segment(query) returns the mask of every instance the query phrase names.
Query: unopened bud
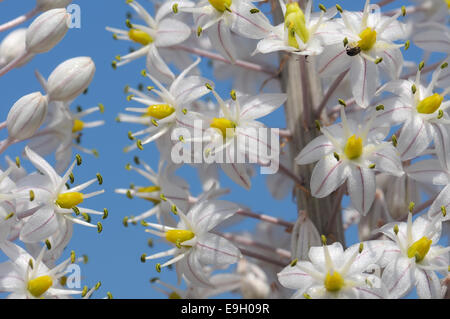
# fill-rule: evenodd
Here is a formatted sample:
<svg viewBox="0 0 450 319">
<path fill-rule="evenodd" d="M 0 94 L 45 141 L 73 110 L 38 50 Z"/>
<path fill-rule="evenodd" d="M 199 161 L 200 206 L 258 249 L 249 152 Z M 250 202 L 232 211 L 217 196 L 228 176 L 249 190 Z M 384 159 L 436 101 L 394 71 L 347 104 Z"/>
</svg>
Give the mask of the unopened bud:
<svg viewBox="0 0 450 319">
<path fill-rule="evenodd" d="M 49 97 L 51 101 L 69 101 L 74 99 L 79 95 L 84 92 L 89 85 L 95 73 L 96 68 L 94 63 L 90 57 L 77 57 L 65 61 L 56 67 L 49 77 L 47 85 Z"/>
<path fill-rule="evenodd" d="M 37 7 L 42 11 L 46 11 L 51 9 L 60 8 L 65 8 L 73 1 L 71 0 L 37 0 Z"/>
<path fill-rule="evenodd" d="M 19 56 L 22 56 L 26 51 L 26 46 L 25 42 L 27 29 L 23 28 L 12 31 L 6 36 L 0 44 L 0 66 L 6 65 L 12 61 Z M 18 67 L 25 65 L 34 55 L 29 55 L 27 58 L 20 62 L 17 66 Z"/>
<path fill-rule="evenodd" d="M 46 117 L 48 104 L 48 99 L 39 92 L 35 92 L 27 95 L 19 99 L 10 110 L 6 120 L 9 137 L 14 140 L 24 140 L 32 137 L 42 124 Z"/>
<path fill-rule="evenodd" d="M 67 32 L 69 28 L 69 24 L 71 20 L 71 16 L 63 7 L 58 9 L 48 10 L 36 18 L 28 28 L 26 35 L 26 48 L 29 53 L 42 53 L 50 51 L 54 46 L 60 42 Z"/>
</svg>

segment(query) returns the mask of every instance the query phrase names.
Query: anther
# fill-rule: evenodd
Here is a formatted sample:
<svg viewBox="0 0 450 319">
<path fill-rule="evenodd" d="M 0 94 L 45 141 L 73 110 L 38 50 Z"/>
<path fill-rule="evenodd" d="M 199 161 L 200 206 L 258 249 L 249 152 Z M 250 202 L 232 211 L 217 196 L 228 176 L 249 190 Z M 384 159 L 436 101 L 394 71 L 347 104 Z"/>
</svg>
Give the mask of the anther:
<svg viewBox="0 0 450 319">
<path fill-rule="evenodd" d="M 290 264 L 291 267 L 293 267 L 297 264 L 298 260 L 298 258 L 297 258 L 293 260 L 292 260 Z"/>
<path fill-rule="evenodd" d="M 412 213 L 414 209 L 415 205 L 415 203 L 414 202 L 410 202 L 409 205 L 408 209 L 410 210 L 408 211 Z"/>
<path fill-rule="evenodd" d="M 18 157 L 15 158 L 15 163 L 18 168 L 20 168 L 21 167 L 20 158 Z"/>
<path fill-rule="evenodd" d="M 76 255 L 73 249 L 70 254 L 71 263 L 73 263 L 71 264 L 75 263 L 76 259 Z"/>
<path fill-rule="evenodd" d="M 102 223 L 100 222 L 98 222 L 97 225 L 97 229 L 98 233 L 101 233 L 103 229 Z"/>
<path fill-rule="evenodd" d="M 35 197 L 35 194 L 33 190 L 30 190 L 29 193 L 29 197 L 30 201 L 34 201 Z"/>
<path fill-rule="evenodd" d="M 104 208 L 103 213 L 102 219 L 106 219 L 108 217 L 109 213 L 107 208 Z"/>
<path fill-rule="evenodd" d="M 45 244 L 48 250 L 51 250 L 51 246 L 52 247 L 50 242 L 47 238 L 45 241 Z"/>
<path fill-rule="evenodd" d="M 359 250 L 358 250 L 360 254 L 361 254 L 364 248 L 364 244 L 361 242 L 359 246 Z"/>
<path fill-rule="evenodd" d="M 405 51 L 409 49 L 410 45 L 410 40 L 407 40 L 404 45 L 404 49 Z"/>
<path fill-rule="evenodd" d="M 178 12 L 178 3 L 174 3 L 176 4 L 173 4 L 172 9 L 173 13 L 177 14 Z"/>
<path fill-rule="evenodd" d="M 380 104 L 381 105 L 376 106 L 376 111 L 384 110 L 384 105 Z"/>
<path fill-rule="evenodd" d="M 441 206 L 441 212 L 443 217 L 447 217 L 446 216 L 447 211 L 446 213 L 446 207 L 445 206 Z"/>
<path fill-rule="evenodd" d="M 321 11 L 326 12 L 327 12 L 326 8 L 323 4 L 319 4 L 318 6 Z"/>
<path fill-rule="evenodd" d="M 155 266 L 157 272 L 160 273 L 161 271 L 161 264 L 157 263 Z"/>
<path fill-rule="evenodd" d="M 250 13 L 253 14 L 255 14 L 260 12 L 260 10 L 256 8 L 252 8 L 251 10 L 250 8 Z"/>
<path fill-rule="evenodd" d="M 342 99 L 338 99 L 338 103 L 343 106 L 346 107 L 347 106 L 345 101 Z"/>
<path fill-rule="evenodd" d="M 96 175 L 99 185 L 102 185 L 103 183 L 103 178 L 101 174 L 99 173 L 96 174 Z"/>
<path fill-rule="evenodd" d="M 136 145 L 139 150 L 143 150 L 144 149 L 142 143 L 142 141 L 141 140 L 137 140 Z"/>
<path fill-rule="evenodd" d="M 79 167 L 82 163 L 82 157 L 78 154 L 76 154 L 75 158 L 76 156 L 76 162 Z"/>
</svg>

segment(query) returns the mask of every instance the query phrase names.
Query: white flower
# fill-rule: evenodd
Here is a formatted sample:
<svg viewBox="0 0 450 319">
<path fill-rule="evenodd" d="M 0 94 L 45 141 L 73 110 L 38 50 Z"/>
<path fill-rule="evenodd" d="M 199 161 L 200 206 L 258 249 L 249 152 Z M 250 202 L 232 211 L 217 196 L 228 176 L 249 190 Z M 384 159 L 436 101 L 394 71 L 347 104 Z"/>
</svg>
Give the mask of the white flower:
<svg viewBox="0 0 450 319">
<path fill-rule="evenodd" d="M 433 159 L 427 159 L 420 161 L 416 162 L 409 166 L 405 168 L 405 172 L 407 173 L 409 177 L 415 180 L 429 184 L 438 185 L 446 185 L 450 184 L 450 170 L 447 165 L 443 166 L 439 160 Z"/>
<path fill-rule="evenodd" d="M 181 11 L 194 12 L 194 21 L 197 28 L 198 32 L 206 31 L 213 48 L 219 51 L 221 55 L 233 63 L 237 59 L 235 45 L 231 36 L 232 32 L 244 37 L 252 39 L 260 39 L 270 32 L 272 28 L 270 22 L 266 16 L 252 5 L 250 0 L 202 0 L 193 8 L 186 8 Z"/>
<path fill-rule="evenodd" d="M 156 172 L 147 164 L 138 158 L 138 163 L 143 166 L 143 169 L 127 164 L 126 168 L 129 170 L 134 170 L 149 181 L 150 185 L 133 185 L 128 189 L 119 188 L 115 190 L 116 193 L 125 195 L 129 198 L 137 197 L 148 201 L 154 204 L 152 208 L 136 216 L 128 217 L 124 217 L 124 225 L 132 224 L 150 217 L 156 215 L 158 223 L 170 226 L 175 226 L 176 224 L 171 215 L 171 206 L 168 202 L 161 200 L 161 193 L 183 211 L 187 211 L 189 207 L 189 194 L 187 182 L 174 174 L 177 166 L 165 163 L 164 161 L 159 161 L 158 171 Z"/>
<path fill-rule="evenodd" d="M 21 56 L 26 52 L 26 45 L 25 41 L 27 30 L 26 28 L 20 28 L 11 32 L 4 38 L 0 44 L 0 67 L 2 67 L 13 61 L 16 57 Z M 31 54 L 19 64 L 16 66 L 18 67 L 22 66 L 29 62 L 33 58 L 33 54 Z"/>
<path fill-rule="evenodd" d="M 157 271 L 161 271 L 163 267 L 176 263 L 177 273 L 180 279 L 183 274 L 188 281 L 197 286 L 204 287 L 211 287 L 212 286 L 202 268 L 207 265 L 211 265 L 217 268 L 221 268 L 237 262 L 241 258 L 241 254 L 237 248 L 224 238 L 214 234 L 212 230 L 221 223 L 233 215 L 240 208 L 235 204 L 230 202 L 219 200 L 208 200 L 197 203 L 193 206 L 186 215 L 173 205 L 173 212 L 179 216 L 180 220 L 176 228 L 166 226 L 157 224 L 148 223 L 146 225 L 154 229 L 147 229 L 147 232 L 154 234 L 165 239 L 175 247 L 167 251 L 148 256 L 144 254 L 141 258 L 142 261 L 171 256 L 175 256 L 163 264 L 156 264 Z"/>
<path fill-rule="evenodd" d="M 98 156 L 98 152 L 94 149 L 90 150 L 80 145 L 82 131 L 88 128 L 92 128 L 103 125 L 104 121 L 100 120 L 87 122 L 81 119 L 97 111 L 103 112 L 105 108 L 101 105 L 83 110 L 79 109 L 76 113 L 69 110 L 69 103 L 59 102 L 51 102 L 46 121 L 46 125 L 31 138 L 28 146 L 42 156 L 48 155 L 54 152 L 56 161 L 55 170 L 59 173 L 64 172 L 68 167 L 72 159 L 72 149 L 74 148 L 86 153 Z"/>
<path fill-rule="evenodd" d="M 138 113 L 141 116 L 136 116 L 125 114 L 118 114 L 118 122 L 129 122 L 147 125 L 147 128 L 131 134 L 132 138 L 147 134 L 140 142 L 144 145 L 153 141 L 168 133 L 175 127 L 190 107 L 190 104 L 210 91 L 204 85 L 209 81 L 199 76 L 187 76 L 190 71 L 200 63 L 200 58 L 186 69 L 173 81 L 168 89 L 150 74 L 146 73 L 146 76 L 151 79 L 158 88 L 148 87 L 148 89 L 158 97 L 156 99 L 137 90 L 132 89 L 128 89 L 130 94 L 128 99 L 144 104 L 146 108 L 126 108 L 126 110 Z M 127 151 L 138 148 L 137 142 L 125 149 Z"/>
<path fill-rule="evenodd" d="M 398 148 L 400 152 L 402 160 L 410 160 L 422 154 L 434 140 L 435 150 L 439 159 L 443 165 L 450 163 L 449 154 L 450 144 L 449 129 L 450 119 L 448 115 L 445 111 L 450 107 L 450 101 L 444 101 L 447 90 L 439 94 L 434 92 L 435 85 L 440 75 L 441 70 L 448 64 L 444 64 L 433 73 L 432 79 L 428 86 L 422 85 L 420 80 L 421 68 L 418 69 L 415 81 L 407 80 L 402 80 L 392 81 L 386 84 L 381 90 L 391 92 L 397 96 L 389 99 L 385 102 L 386 108 L 382 113 L 377 116 L 377 122 L 388 122 L 392 124 L 404 123 L 398 139 Z"/>
<path fill-rule="evenodd" d="M 337 76 L 347 69 L 350 69 L 349 75 L 352 86 L 352 92 L 357 104 L 364 108 L 368 106 L 375 93 L 378 86 L 379 78 L 378 65 L 388 74 L 390 78 L 395 79 L 399 77 L 403 63 L 403 57 L 398 45 L 392 42 L 405 36 L 404 27 L 397 20 L 401 12 L 389 18 L 382 15 L 376 5 L 370 6 L 367 0 L 363 12 L 351 12 L 345 11 L 341 12 L 343 26 L 342 31 L 342 40 L 347 39 L 342 47 L 342 43 L 326 47 L 324 53 L 319 57 L 318 66 L 318 72 L 321 77 Z M 371 12 L 374 7 L 376 12 Z M 380 64 L 379 58 L 383 58 Z"/>
<path fill-rule="evenodd" d="M 37 6 L 40 10 L 45 11 L 56 8 L 65 8 L 73 1 L 71 0 L 37 0 Z"/>
<path fill-rule="evenodd" d="M 73 100 L 84 91 L 85 91 L 91 82 L 95 73 L 96 68 L 94 63 L 90 57 L 78 57 L 69 59 L 58 65 L 49 76 L 46 87 L 50 101 L 69 101 Z"/>
<path fill-rule="evenodd" d="M 276 136 L 277 143 L 274 146 L 271 142 L 275 133 L 270 129 L 270 137 L 259 135 L 259 128 L 266 128 L 262 123 L 255 120 L 271 113 L 280 107 L 286 100 L 286 94 L 261 94 L 256 96 L 252 96 L 236 94 L 228 101 L 223 101 L 213 88 L 209 87 L 220 105 L 220 112 L 218 116 L 211 119 L 203 117 L 207 126 L 207 135 L 203 141 L 209 143 L 205 149 L 205 156 L 208 157 L 221 159 L 220 165 L 226 174 L 236 183 L 247 189 L 251 187 L 250 178 L 248 172 L 248 164 L 236 162 L 235 155 L 238 159 L 244 156 L 265 165 L 273 160 L 279 160 L 275 157 L 279 153 L 275 150 L 278 146 L 278 136 Z M 225 161 L 222 158 L 225 153 Z"/>
<path fill-rule="evenodd" d="M 410 212 L 407 223 L 389 223 L 379 230 L 393 241 L 385 244 L 385 251 L 381 263 L 384 268 L 382 279 L 389 291 L 390 298 L 399 298 L 405 296 L 415 285 L 420 298 L 442 298 L 440 281 L 436 273 L 436 271 L 446 275 L 448 273 L 449 257 L 449 252 L 450 248 L 445 248 L 438 245 L 441 234 L 442 223 L 438 220 L 440 216 L 430 219 L 420 216 L 415 219 L 414 224 L 412 221 L 412 215 Z"/>
<path fill-rule="evenodd" d="M 6 123 L 8 131 L 8 139 L 14 141 L 16 140 L 21 141 L 32 137 L 43 123 L 47 114 L 48 100 L 47 96 L 42 96 L 41 92 L 36 92 L 24 96 L 21 98 L 13 105 L 8 114 Z"/>
<path fill-rule="evenodd" d="M 72 258 L 67 259 L 54 268 L 49 269 L 42 261 L 46 249 L 45 245 L 36 259 L 20 247 L 10 242 L 5 242 L 0 244 L 0 248 L 11 260 L 0 264 L 0 291 L 10 292 L 7 298 L 14 299 L 52 299 L 67 298 L 68 295 L 81 294 L 82 291 L 66 289 L 60 284 L 60 280 L 66 273 L 66 268 L 71 262 Z"/>
<path fill-rule="evenodd" d="M 174 3 L 171 1 L 166 1 L 159 9 L 156 13 L 154 18 L 136 1 L 126 1 L 146 24 L 146 25 L 133 24 L 129 23 L 130 30 L 123 30 L 107 27 L 107 30 L 114 33 L 114 38 L 117 39 L 131 41 L 143 46 L 139 49 L 124 56 L 120 56 L 118 62 L 113 62 L 113 66 L 121 66 L 141 57 L 147 56 L 147 69 L 151 71 L 153 76 L 164 82 L 169 82 L 174 80 L 175 76 L 159 53 L 158 48 L 169 47 L 184 42 L 190 35 L 191 31 L 189 26 L 179 20 L 166 16 L 172 13 L 172 7 Z M 179 8 L 188 7 L 194 4 L 189 1 L 183 1 L 178 4 Z"/>
<path fill-rule="evenodd" d="M 24 197 L 28 195 L 28 200 L 17 200 L 17 217 L 24 220 L 24 224 L 20 232 L 20 239 L 24 242 L 35 242 L 44 240 L 66 227 L 64 224 L 66 220 L 73 223 L 77 223 L 85 226 L 97 228 L 100 232 L 102 228 L 100 222 L 96 225 L 89 223 L 90 219 L 90 214 L 103 215 L 105 213 L 78 206 L 87 199 L 105 192 L 102 190 L 87 194 L 83 194 L 81 191 L 100 179 L 96 178 L 85 183 L 69 189 L 66 184 L 69 179 L 73 179 L 72 171 L 75 163 L 80 161 L 81 156 L 74 162 L 63 177 L 60 177 L 50 165 L 41 157 L 29 148 L 25 147 L 25 154 L 32 163 L 42 174 L 31 174 L 16 183 L 14 194 Z M 72 216 L 73 212 L 81 217 L 76 217 Z"/>
<path fill-rule="evenodd" d="M 403 174 L 401 162 L 397 151 L 391 143 L 383 142 L 386 133 L 384 128 L 370 128 L 376 114 L 375 110 L 368 122 L 363 125 L 352 119 L 347 120 L 343 107 L 341 113 L 342 122 L 328 127 L 321 127 L 321 131 L 324 135 L 318 137 L 311 141 L 300 153 L 296 158 L 296 162 L 301 165 L 311 163 L 319 160 L 312 173 L 311 180 L 311 187 L 312 195 L 319 198 L 327 196 L 346 181 L 352 204 L 364 216 L 369 210 L 374 199 L 376 186 L 374 169 L 398 176 Z"/>
<path fill-rule="evenodd" d="M 281 284 L 288 288 L 298 290 L 291 298 L 334 299 L 354 299 L 358 298 L 371 299 L 383 299 L 387 297 L 387 293 L 385 287 L 381 285 L 376 276 L 365 273 L 371 265 L 375 264 L 381 256 L 382 250 L 378 248 L 378 243 L 374 242 L 366 242 L 354 245 L 345 250 L 340 243 L 337 242 L 327 246 L 325 242 L 323 247 L 311 247 L 309 254 L 309 261 L 300 261 L 294 262 L 286 267 L 278 274 L 278 278 Z"/>
<path fill-rule="evenodd" d="M 285 21 L 272 29 L 270 33 L 263 39 L 258 44 L 255 52 L 267 53 L 281 50 L 302 55 L 317 55 L 323 52 L 324 45 L 334 44 L 342 41 L 342 34 L 339 30 L 340 26 L 335 23 L 328 23 L 337 13 L 336 8 L 327 9 L 325 13 L 322 9 L 320 14 L 312 13 L 312 0 L 307 1 L 305 13 L 304 14 L 297 2 L 290 2 L 286 4 L 284 1 L 280 0 L 280 5 L 282 9 Z"/>
<path fill-rule="evenodd" d="M 26 49 L 28 53 L 42 53 L 50 51 L 55 46 L 59 43 L 68 31 L 71 17 L 70 13 L 67 13 L 65 8 L 58 8 L 49 10 L 43 13 L 35 19 L 27 29 L 26 40 Z"/>
</svg>

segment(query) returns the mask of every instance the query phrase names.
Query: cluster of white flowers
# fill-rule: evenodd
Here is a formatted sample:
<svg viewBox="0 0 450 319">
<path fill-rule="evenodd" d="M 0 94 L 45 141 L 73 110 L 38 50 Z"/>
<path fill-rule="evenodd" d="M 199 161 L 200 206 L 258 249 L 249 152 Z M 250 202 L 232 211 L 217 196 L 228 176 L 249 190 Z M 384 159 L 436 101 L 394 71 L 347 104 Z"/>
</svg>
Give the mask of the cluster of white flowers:
<svg viewBox="0 0 450 319">
<path fill-rule="evenodd" d="M 445 58 L 427 66 L 435 52 L 450 53 L 450 30 L 446 24 L 450 3 L 443 0 L 419 1 L 414 5 L 383 13 L 381 6 L 395 1 L 381 1 L 378 5 L 366 0 L 360 12 L 347 11 L 340 4 L 328 9 L 320 3 L 316 11 L 311 0 L 299 1 L 287 0 L 271 1 L 270 17 L 263 12 L 270 6 L 250 0 L 171 0 L 154 3 L 154 15 L 135 0 L 126 0 L 133 12 L 126 21 L 127 30 L 106 27 L 115 40 L 128 41 L 139 47 L 126 55 L 116 55 L 111 65 L 115 69 L 145 56 L 146 68 L 140 73 L 149 83 L 137 89 L 126 87 L 128 103 L 139 103 L 118 114 L 116 121 L 138 126 L 138 130 L 127 134 L 132 143 L 124 148 L 124 152 L 141 152 L 126 169 L 142 175 L 149 183 L 115 190 L 131 199 L 137 197 L 153 203 L 147 211 L 122 219 L 125 226 L 140 222 L 150 234 L 165 239 L 171 249 L 141 256 L 141 262 L 167 257 L 166 261 L 154 264 L 157 272 L 174 265 L 178 279 L 188 287 L 184 290 L 154 278 L 155 288 L 172 298 L 203 298 L 234 291 L 246 298 L 403 298 L 415 288 L 419 298 L 442 298 L 448 296 L 450 248 L 441 238 L 449 235 L 450 179 L 450 158 L 449 69 Z M 79 134 L 84 128 L 102 125 L 104 121 L 82 122 L 81 117 L 103 109 L 103 105 L 75 113 L 69 110 L 73 100 L 87 89 L 95 73 L 95 65 L 89 57 L 79 57 L 62 62 L 47 79 L 36 73 L 46 95 L 37 92 L 23 96 L 14 104 L 1 127 L 7 129 L 8 137 L 0 143 L 0 154 L 13 144 L 27 140 L 24 153 L 39 172 L 27 174 L 18 159 L 0 174 L 0 249 L 12 260 L 0 265 L 0 291 L 12 291 L 11 297 L 61 297 L 79 292 L 88 297 L 94 292 L 66 290 L 60 280 L 73 256 L 59 265 L 54 265 L 72 236 L 72 223 L 103 229 L 101 223 L 91 223 L 90 214 L 106 217 L 108 212 L 80 207 L 81 202 L 104 191 L 81 192 L 95 182 L 102 184 L 102 175 L 72 188 L 74 166 L 82 163 L 79 154 L 71 166 L 72 147 L 94 155 L 98 152 L 80 147 Z M 219 170 L 245 191 L 251 189 L 254 164 L 266 168 L 274 165 L 280 169 L 267 179 L 268 188 L 276 200 L 298 190 L 316 198 L 333 198 L 329 224 L 358 225 L 360 242 L 347 247 L 331 230 L 323 230 L 309 217 L 326 212 L 305 210 L 293 211 L 294 222 L 254 212 L 248 207 L 218 198 L 231 190 L 220 187 Z M 44 11 L 27 29 L 14 31 L 0 43 L 0 76 L 30 61 L 35 54 L 49 51 L 66 34 L 68 14 L 63 7 L 71 1 L 38 1 L 35 11 Z M 313 117 L 313 124 L 299 121 L 302 150 L 295 154 L 299 142 L 292 126 L 285 130 L 269 128 L 258 120 L 286 105 L 292 104 Z M 203 192 L 195 197 L 188 182 L 176 175 L 180 156 L 198 171 Z M 289 59 L 310 64 L 301 70 L 303 102 L 288 86 Z M 321 103 L 309 106 L 307 77 L 311 70 L 325 93 L 320 93 Z M 256 232 L 225 233 L 226 226 L 240 223 L 246 217 L 258 220 Z M 146 145 L 154 141 L 161 155 L 157 172 L 144 161 Z M 424 61 L 416 64 L 404 60 L 404 52 L 414 45 L 424 50 Z M 226 101 L 220 96 L 217 82 L 230 77 L 234 88 Z M 201 77 L 201 58 L 211 60 L 216 80 Z M 301 171 L 313 162 L 319 162 L 311 169 L 309 185 Z M 55 152 L 55 169 L 42 157 Z M 30 247 L 31 255 L 13 243 L 17 239 Z M 343 195 L 349 194 L 351 204 L 341 210 Z M 0 32 L 18 24 L 14 22 L 0 26 Z M 433 71 L 429 81 L 424 76 Z"/>
</svg>

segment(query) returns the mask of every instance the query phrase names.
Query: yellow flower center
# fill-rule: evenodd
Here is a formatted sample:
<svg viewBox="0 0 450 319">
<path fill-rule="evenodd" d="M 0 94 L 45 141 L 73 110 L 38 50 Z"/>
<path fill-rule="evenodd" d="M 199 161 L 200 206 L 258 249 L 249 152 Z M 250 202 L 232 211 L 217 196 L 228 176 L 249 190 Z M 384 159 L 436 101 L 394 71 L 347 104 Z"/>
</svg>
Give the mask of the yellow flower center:
<svg viewBox="0 0 450 319">
<path fill-rule="evenodd" d="M 159 120 L 167 117 L 171 115 L 171 114 L 175 112 L 175 109 L 171 106 L 167 104 L 158 104 L 156 105 L 150 105 L 147 109 L 146 113 L 143 114 L 143 116 L 150 116 Z"/>
<path fill-rule="evenodd" d="M 303 12 L 300 8 L 297 2 L 295 2 L 286 4 L 285 25 L 288 31 L 288 43 L 289 45 L 298 49 L 299 45 L 296 38 L 296 35 L 300 37 L 300 38 L 304 43 L 308 42 L 310 36 L 309 31 L 306 25 L 305 17 Z"/>
<path fill-rule="evenodd" d="M 340 290 L 344 285 L 344 280 L 340 274 L 335 271 L 331 274 L 328 272 L 325 279 L 324 284 L 325 288 L 329 291 L 332 292 L 336 292 Z"/>
<path fill-rule="evenodd" d="M 74 119 L 72 130 L 73 133 L 79 132 L 83 130 L 84 126 L 84 122 L 80 120 L 76 119 L 75 121 Z"/>
<path fill-rule="evenodd" d="M 45 276 L 41 276 L 36 278 L 29 281 L 28 282 L 27 288 L 30 293 L 35 297 L 38 298 L 44 294 L 53 284 L 52 278 L 50 276 L 46 275 Z"/>
<path fill-rule="evenodd" d="M 147 193 L 158 192 L 162 189 L 160 187 L 156 186 L 147 186 L 149 187 L 144 187 L 138 188 L 137 192 L 140 193 Z M 147 197 L 143 197 L 143 199 L 153 202 L 155 205 L 160 203 L 161 200 L 158 198 Z"/>
<path fill-rule="evenodd" d="M 182 299 L 181 297 L 178 293 L 174 292 L 172 292 L 171 294 L 170 292 L 169 299 Z"/>
<path fill-rule="evenodd" d="M 74 207 L 83 202 L 83 194 L 78 192 L 66 192 L 68 193 L 63 193 L 58 195 L 56 202 L 56 204 L 62 208 L 69 209 L 70 209 Z"/>
<path fill-rule="evenodd" d="M 348 158 L 353 160 L 358 158 L 362 155 L 363 151 L 363 142 L 361 137 L 357 137 L 355 134 L 348 139 L 344 149 L 344 152 L 347 157 Z"/>
<path fill-rule="evenodd" d="M 409 258 L 411 258 L 415 257 L 417 263 L 423 260 L 427 254 L 429 250 L 432 243 L 432 240 L 429 239 L 425 236 L 413 243 L 408 249 L 407 254 Z"/>
<path fill-rule="evenodd" d="M 224 12 L 228 7 L 229 9 L 232 3 L 232 0 L 208 0 L 209 2 L 214 8 L 220 12 Z"/>
<path fill-rule="evenodd" d="M 153 43 L 154 40 L 153 39 L 149 34 L 141 30 L 137 29 L 130 29 L 128 33 L 128 37 L 133 41 L 142 45 L 145 46 L 151 43 Z"/>
<path fill-rule="evenodd" d="M 228 128 L 228 133 L 230 133 L 230 129 L 234 130 L 231 132 L 234 132 L 235 127 L 236 129 L 236 124 L 230 120 L 226 118 L 213 118 L 212 123 L 211 121 L 210 127 L 214 128 L 219 130 L 224 138 L 227 137 L 227 130 Z"/>
<path fill-rule="evenodd" d="M 450 0 L 446 0 L 447 6 L 449 10 L 450 8 Z"/>
<path fill-rule="evenodd" d="M 359 35 L 359 36 L 361 40 L 358 41 L 358 46 L 361 50 L 366 51 L 370 50 L 376 42 L 377 36 L 377 32 L 368 26 L 367 28 L 362 31 Z"/>
<path fill-rule="evenodd" d="M 436 93 L 434 93 L 434 94 L 420 101 L 418 105 L 417 106 L 417 110 L 419 113 L 426 114 L 431 114 L 438 110 L 444 98 L 444 97 Z"/>
<path fill-rule="evenodd" d="M 170 230 L 166 232 L 165 236 L 168 241 L 177 245 L 181 244 L 183 242 L 191 239 L 194 238 L 195 234 L 191 231 L 187 230 L 183 230 L 175 229 L 174 230 Z"/>
</svg>

